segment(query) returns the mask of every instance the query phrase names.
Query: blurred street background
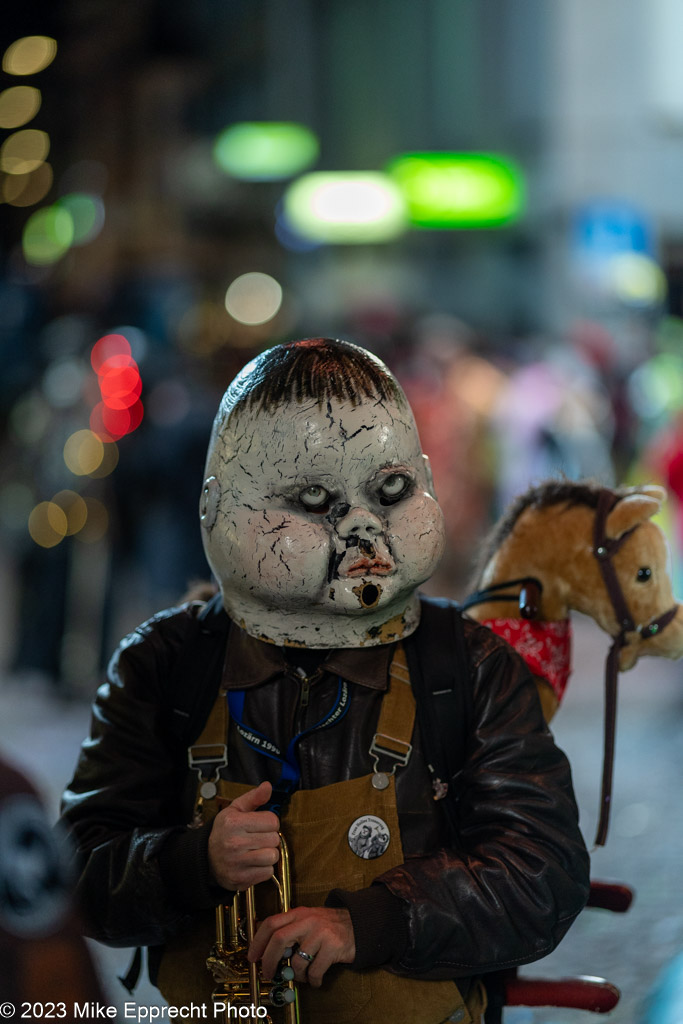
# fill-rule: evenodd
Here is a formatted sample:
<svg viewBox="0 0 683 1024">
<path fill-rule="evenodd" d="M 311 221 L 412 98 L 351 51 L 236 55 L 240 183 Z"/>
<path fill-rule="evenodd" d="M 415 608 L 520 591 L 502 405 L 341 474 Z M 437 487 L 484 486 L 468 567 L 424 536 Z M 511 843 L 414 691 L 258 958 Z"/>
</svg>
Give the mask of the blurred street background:
<svg viewBox="0 0 683 1024">
<path fill-rule="evenodd" d="M 5 6 L 0 33 L 0 749 L 23 766 L 40 787 L 53 817 L 88 723 L 88 708 L 108 655 L 123 634 L 207 575 L 196 514 L 209 428 L 221 393 L 242 365 L 272 343 L 303 336 L 345 337 L 378 353 L 399 377 L 412 403 L 448 526 L 448 550 L 430 591 L 464 598 L 480 541 L 513 496 L 547 476 L 593 477 L 605 484 L 659 482 L 670 494 L 660 522 L 670 541 L 675 592 L 683 595 L 683 8 L 679 0 L 279 0 L 36 0 Z M 679 793 L 683 691 L 679 665 L 647 658 L 622 680 L 612 833 L 594 859 L 594 875 L 632 884 L 638 899 L 625 917 L 586 911 L 543 972 L 603 974 L 624 990 L 616 1024 L 683 1024 L 683 887 L 679 870 L 683 825 Z M 577 619 L 573 682 L 553 729 L 572 760 L 587 841 L 595 829 L 601 756 L 602 675 L 608 640 L 591 621 Z M 510 1024 L 568 1024 L 586 1014 L 520 1009 L 508 1013 Z M 106 983 L 118 1001 L 127 953 L 97 950 Z M 669 1018 L 653 988 L 680 993 Z"/>
</svg>

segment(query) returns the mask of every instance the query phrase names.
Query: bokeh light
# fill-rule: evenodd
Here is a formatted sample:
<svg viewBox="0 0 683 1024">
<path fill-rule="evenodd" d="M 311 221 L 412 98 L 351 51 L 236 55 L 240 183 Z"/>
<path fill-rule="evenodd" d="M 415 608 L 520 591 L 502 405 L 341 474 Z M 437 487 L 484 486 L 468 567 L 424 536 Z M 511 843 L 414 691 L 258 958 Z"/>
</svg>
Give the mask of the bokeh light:
<svg viewBox="0 0 683 1024">
<path fill-rule="evenodd" d="M 84 193 L 72 193 L 61 198 L 54 204 L 57 208 L 66 210 L 72 218 L 74 229 L 73 245 L 83 245 L 93 240 L 100 232 L 104 224 L 105 214 L 103 201 L 97 196 Z"/>
<path fill-rule="evenodd" d="M 20 38 L 10 45 L 3 55 L 2 68 L 7 74 L 18 75 L 28 75 L 35 74 L 45 69 L 55 58 L 57 51 L 57 43 L 52 37 L 39 35 L 33 35 Z"/>
<path fill-rule="evenodd" d="M 53 182 L 53 173 L 51 165 L 44 161 L 34 171 L 20 175 L 7 175 L 3 181 L 2 190 L 3 199 L 9 204 L 18 207 L 28 207 L 41 201 L 49 192 Z"/>
<path fill-rule="evenodd" d="M 60 543 L 67 534 L 68 526 L 67 516 L 59 505 L 50 501 L 44 501 L 37 504 L 31 511 L 28 521 L 28 530 L 31 537 L 36 544 L 44 548 L 51 548 Z"/>
<path fill-rule="evenodd" d="M 238 322 L 248 325 L 257 325 L 267 323 L 275 317 L 281 307 L 283 295 L 281 285 L 272 276 L 259 272 L 249 272 L 235 279 L 226 291 L 225 306 L 229 314 Z"/>
<path fill-rule="evenodd" d="M 90 429 L 82 429 L 73 433 L 67 440 L 64 446 L 64 460 L 68 469 L 77 476 L 91 475 L 97 471 L 102 463 L 104 455 L 104 445 L 100 437 Z"/>
<path fill-rule="evenodd" d="M 51 501 L 43 501 L 33 507 L 28 516 L 28 532 L 35 543 L 44 548 L 54 547 L 66 537 L 75 537 L 83 543 L 95 543 L 103 538 L 109 528 L 109 516 L 106 508 L 100 500 L 89 496 L 83 497 L 73 490 L 65 489 L 56 494 Z"/>
<path fill-rule="evenodd" d="M 26 262 L 34 266 L 46 266 L 59 260 L 69 249 L 73 240 L 73 222 L 69 213 L 65 210 L 51 206 L 39 210 L 32 214 L 25 224 L 22 239 L 22 248 Z"/>
<path fill-rule="evenodd" d="M 85 378 L 85 368 L 81 360 L 70 358 L 56 360 L 50 364 L 43 375 L 42 390 L 52 408 L 68 408 L 74 406 L 78 401 L 81 395 Z"/>
<path fill-rule="evenodd" d="M 105 505 L 97 499 L 92 497 L 84 497 L 87 513 L 87 518 L 83 527 L 76 535 L 76 540 L 87 544 L 96 543 L 104 537 L 109 527 L 109 516 Z"/>
<path fill-rule="evenodd" d="M 683 408 L 683 355 L 665 352 L 655 356 L 642 364 L 633 371 L 628 380 L 628 394 L 634 409 L 641 419 L 649 421 L 665 421 Z"/>
<path fill-rule="evenodd" d="M 410 221 L 416 226 L 426 228 L 440 228 L 495 227 L 517 220 L 523 211 L 524 201 L 524 188 L 522 172 L 514 162 L 498 155 L 436 152 L 406 154 L 392 159 L 387 168 L 388 172 L 401 189 L 406 199 Z"/>
<path fill-rule="evenodd" d="M 53 497 L 52 502 L 62 510 L 66 518 L 66 523 L 65 536 L 71 536 L 79 532 L 85 524 L 87 519 L 87 508 L 84 498 L 74 491 L 66 489 L 61 491 Z"/>
<path fill-rule="evenodd" d="M 91 364 L 95 372 L 99 374 L 101 366 L 114 357 L 127 357 L 129 365 L 133 363 L 131 352 L 131 346 L 128 340 L 122 333 L 112 333 L 103 336 L 94 344 L 91 353 Z"/>
<path fill-rule="evenodd" d="M 47 133 L 38 129 L 23 129 L 12 134 L 5 140 L 0 149 L 0 169 L 8 174 L 27 174 L 39 167 L 46 159 L 50 148 L 50 140 Z"/>
<path fill-rule="evenodd" d="M 142 382 L 138 366 L 131 354 L 131 345 L 126 335 L 116 332 L 101 337 L 93 346 L 91 352 L 91 364 L 97 375 L 102 400 L 95 405 L 90 416 L 90 429 L 106 444 L 113 442 L 138 428 L 145 413 L 140 398 L 142 391 Z"/>
<path fill-rule="evenodd" d="M 99 378 L 100 389 L 103 403 L 111 409 L 128 409 L 137 402 L 142 390 L 142 382 L 137 367 L 133 365 L 111 365 L 117 357 L 106 362 L 100 373 Z"/>
<path fill-rule="evenodd" d="M 90 430 L 105 442 L 118 440 L 127 434 L 132 433 L 142 422 L 144 411 L 142 403 L 138 398 L 129 408 L 112 408 L 103 401 L 96 404 L 91 413 L 90 420 Z"/>
<path fill-rule="evenodd" d="M 111 440 L 109 443 L 105 443 L 103 447 L 104 448 L 102 461 L 99 466 L 91 471 L 88 476 L 94 479 L 101 479 L 110 475 L 114 470 L 118 464 L 119 458 L 119 452 L 117 444 Z"/>
<path fill-rule="evenodd" d="M 291 227 L 303 237 L 330 244 L 365 244 L 388 241 L 396 238 L 406 229 L 406 204 L 397 185 L 386 175 L 380 172 L 354 172 L 318 172 L 305 175 L 298 179 L 288 188 L 283 201 L 284 212 Z"/>
<path fill-rule="evenodd" d="M 221 132 L 214 143 L 214 159 L 222 170 L 238 179 L 257 181 L 274 181 L 289 178 L 311 166 L 317 159 L 319 152 L 319 143 L 314 133 L 304 125 L 287 122 L 247 122 L 232 125 Z"/>
<path fill-rule="evenodd" d="M 667 285 L 665 275 L 654 259 L 642 253 L 632 252 L 624 252 L 613 257 L 609 263 L 608 275 L 610 286 L 617 298 L 628 305 L 639 306 L 651 306 L 662 302 L 666 294 Z"/>
<path fill-rule="evenodd" d="M 3 90 L 0 94 L 0 128 L 7 129 L 15 129 L 25 124 L 33 118 L 40 108 L 42 99 L 40 90 L 32 86 L 16 86 Z"/>
</svg>

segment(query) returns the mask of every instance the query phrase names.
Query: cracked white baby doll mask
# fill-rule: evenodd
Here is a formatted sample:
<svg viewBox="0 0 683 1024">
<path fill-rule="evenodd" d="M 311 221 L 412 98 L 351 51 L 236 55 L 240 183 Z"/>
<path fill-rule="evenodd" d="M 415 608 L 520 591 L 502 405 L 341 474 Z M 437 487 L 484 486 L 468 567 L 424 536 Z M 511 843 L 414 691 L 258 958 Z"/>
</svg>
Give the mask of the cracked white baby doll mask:
<svg viewBox="0 0 683 1024">
<path fill-rule="evenodd" d="M 216 416 L 208 452 L 200 514 L 205 552 L 220 587 L 226 612 L 252 636 L 278 644 L 312 647 L 358 647 L 388 643 L 413 632 L 420 619 L 416 588 L 432 574 L 444 549 L 443 517 L 432 491 L 429 471 L 410 408 L 396 380 L 376 357 L 353 344 L 325 339 L 310 339 L 272 348 L 246 366 L 228 388 Z"/>
</svg>

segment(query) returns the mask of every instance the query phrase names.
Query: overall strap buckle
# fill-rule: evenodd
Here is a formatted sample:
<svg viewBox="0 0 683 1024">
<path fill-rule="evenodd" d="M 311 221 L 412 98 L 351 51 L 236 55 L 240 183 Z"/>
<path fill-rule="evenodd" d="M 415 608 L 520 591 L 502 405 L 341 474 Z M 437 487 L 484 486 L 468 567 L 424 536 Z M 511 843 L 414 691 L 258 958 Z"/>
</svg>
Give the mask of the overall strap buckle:
<svg viewBox="0 0 683 1024">
<path fill-rule="evenodd" d="M 374 734 L 369 750 L 370 754 L 373 759 L 373 767 L 375 772 L 383 771 L 389 775 L 395 774 L 396 768 L 405 766 L 409 761 L 413 747 L 411 743 L 396 738 L 380 732 Z M 391 769 L 380 769 L 379 762 L 380 756 L 390 759 Z"/>
<path fill-rule="evenodd" d="M 383 699 L 377 728 L 370 745 L 369 752 L 374 768 L 373 787 L 380 789 L 389 785 L 389 777 L 395 774 L 397 768 L 406 766 L 413 750 L 412 740 L 415 717 L 415 701 L 410 684 L 410 677 L 404 650 L 401 644 L 398 644 L 393 655 L 389 672 L 389 687 Z"/>
<path fill-rule="evenodd" d="M 228 765 L 227 744 L 217 744 L 205 743 L 194 745 L 188 749 L 188 765 L 190 769 L 196 771 L 201 781 L 217 781 L 221 768 Z"/>
</svg>

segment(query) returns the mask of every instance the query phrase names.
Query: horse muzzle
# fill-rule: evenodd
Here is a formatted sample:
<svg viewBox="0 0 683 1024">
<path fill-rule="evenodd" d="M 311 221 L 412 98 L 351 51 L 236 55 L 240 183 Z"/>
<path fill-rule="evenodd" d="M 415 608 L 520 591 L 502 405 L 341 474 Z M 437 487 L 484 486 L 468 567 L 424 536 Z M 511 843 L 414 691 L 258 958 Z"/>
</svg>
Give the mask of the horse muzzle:
<svg viewBox="0 0 683 1024">
<path fill-rule="evenodd" d="M 683 605 L 675 604 L 671 609 L 649 622 L 626 634 L 626 642 L 620 651 L 619 666 L 622 671 L 632 668 L 640 656 L 645 655 L 666 657 L 674 660 L 683 656 Z"/>
</svg>

